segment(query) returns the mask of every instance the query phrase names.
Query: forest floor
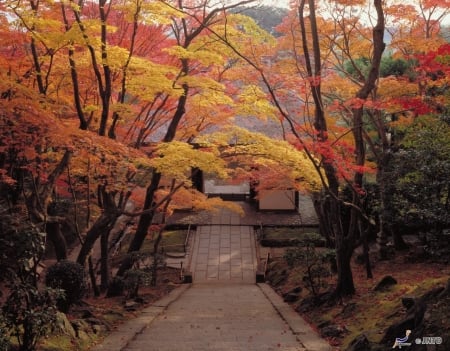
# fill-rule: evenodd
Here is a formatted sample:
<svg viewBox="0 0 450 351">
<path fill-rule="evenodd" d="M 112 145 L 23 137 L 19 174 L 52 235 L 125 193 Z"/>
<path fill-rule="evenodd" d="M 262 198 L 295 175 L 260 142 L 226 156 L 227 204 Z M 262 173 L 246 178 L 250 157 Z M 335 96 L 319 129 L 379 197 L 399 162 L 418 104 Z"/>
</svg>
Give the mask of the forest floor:
<svg viewBox="0 0 450 351">
<path fill-rule="evenodd" d="M 373 278 L 368 280 L 364 265 L 352 263 L 353 276 L 356 289 L 355 295 L 332 304 L 325 303 L 313 308 L 306 308 L 302 301 L 305 297 L 311 296 L 310 292 L 303 287 L 302 279 L 304 275 L 303 271 L 298 268 L 290 269 L 282 257 L 275 259 L 269 266 L 271 270 L 269 277 L 275 290 L 282 296 L 298 287 L 302 288 L 300 299 L 290 304 L 338 350 L 346 350 L 351 341 L 361 334 L 365 334 L 368 340 L 375 344 L 380 342 L 389 326 L 402 319 L 406 314 L 406 309 L 402 304 L 402 297 L 419 297 L 437 287 L 445 287 L 450 277 L 450 267 L 445 264 L 436 263 L 431 261 L 419 261 L 410 253 L 406 252 L 398 254 L 388 261 L 378 261 L 373 264 Z M 433 335 L 422 335 L 446 337 L 450 330 L 450 299 L 447 295 L 444 302 L 440 301 L 435 302 L 427 307 L 426 323 L 433 324 Z M 381 291 L 374 291 L 374 288 L 381 279 L 388 275 L 393 277 L 398 283 Z M 332 287 L 335 278 L 331 278 L 329 282 Z"/>
<path fill-rule="evenodd" d="M 75 325 L 79 326 L 78 331 L 75 327 L 75 337 L 71 328 L 67 328 L 64 322 L 58 323 L 57 329 L 47 337 L 43 339 L 38 348 L 39 351 L 83 351 L 88 350 L 94 345 L 98 343 L 119 325 L 130 319 L 138 317 L 139 312 L 166 295 L 180 284 L 180 270 L 169 267 L 159 269 L 157 282 L 156 286 L 143 286 L 139 288 L 138 298 L 127 298 L 123 296 L 115 297 L 106 297 L 103 295 L 96 297 L 92 296 L 84 298 L 80 305 L 72 307 L 67 316 L 68 320 L 72 326 Z"/>
</svg>

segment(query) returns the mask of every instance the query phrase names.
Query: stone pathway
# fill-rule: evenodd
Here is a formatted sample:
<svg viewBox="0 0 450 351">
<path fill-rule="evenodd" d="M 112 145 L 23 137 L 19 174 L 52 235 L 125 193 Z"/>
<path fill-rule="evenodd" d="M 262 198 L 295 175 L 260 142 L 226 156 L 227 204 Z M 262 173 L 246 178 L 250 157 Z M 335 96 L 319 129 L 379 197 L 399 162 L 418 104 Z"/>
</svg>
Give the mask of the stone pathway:
<svg viewBox="0 0 450 351">
<path fill-rule="evenodd" d="M 255 283 L 256 265 L 255 240 L 253 228 L 248 226 L 234 226 L 214 225 L 212 226 L 202 226 L 197 228 L 197 232 L 194 239 L 194 243 L 191 266 L 192 275 L 195 283 L 216 281 L 241 283 L 245 282 L 250 283 Z"/>
<path fill-rule="evenodd" d="M 312 330 L 309 325 L 266 284 L 255 284 L 257 262 L 256 243 L 252 226 L 244 225 L 246 219 L 225 209 L 212 215 L 211 221 L 214 225 L 198 226 L 193 243 L 190 269 L 193 274 L 193 284 L 181 286 L 165 298 L 143 311 L 140 317 L 121 326 L 92 351 L 262 351 L 266 350 L 295 351 L 328 351 L 332 348 Z"/>
<path fill-rule="evenodd" d="M 295 335 L 291 331 L 288 324 L 282 320 L 256 284 L 233 285 L 220 283 L 221 284 L 195 284 L 189 289 L 162 314 L 156 318 L 150 326 L 132 340 L 128 344 L 123 350 L 132 351 L 142 350 L 149 351 L 172 351 L 176 350 L 189 351 L 262 351 L 267 350 L 300 351 L 307 350 L 297 340 Z"/>
</svg>

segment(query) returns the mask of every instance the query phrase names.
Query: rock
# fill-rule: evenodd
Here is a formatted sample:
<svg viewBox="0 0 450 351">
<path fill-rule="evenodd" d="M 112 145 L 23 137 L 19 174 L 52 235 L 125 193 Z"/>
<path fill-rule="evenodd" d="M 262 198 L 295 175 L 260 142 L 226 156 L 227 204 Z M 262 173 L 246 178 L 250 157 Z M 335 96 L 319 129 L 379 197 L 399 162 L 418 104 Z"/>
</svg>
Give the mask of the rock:
<svg viewBox="0 0 450 351">
<path fill-rule="evenodd" d="M 269 271 L 268 275 L 267 273 L 267 278 L 270 282 L 271 281 L 272 286 L 274 286 L 276 287 L 280 285 L 285 282 L 288 276 L 288 274 L 286 270 L 279 271 L 275 270 L 273 271 Z"/>
<path fill-rule="evenodd" d="M 341 327 L 340 326 L 331 324 L 325 327 L 320 330 L 321 334 L 325 337 L 331 337 L 338 338 L 342 336 L 346 331 L 346 329 Z"/>
<path fill-rule="evenodd" d="M 305 313 L 313 309 L 317 306 L 313 297 L 310 297 L 303 299 L 299 305 L 295 308 L 296 312 L 303 313 Z"/>
<path fill-rule="evenodd" d="M 411 339 L 419 335 L 418 331 L 422 324 L 426 309 L 426 305 L 422 299 L 417 299 L 414 304 L 407 312 L 406 317 L 402 320 L 390 326 L 386 331 L 384 336 L 381 341 L 382 344 L 386 344 L 388 345 L 394 342 L 395 338 L 404 336 L 406 330 L 413 330 L 414 332 Z"/>
<path fill-rule="evenodd" d="M 398 284 L 397 283 L 397 280 L 391 276 L 389 275 L 387 275 L 380 280 L 373 290 L 376 291 L 383 291 L 387 290 L 394 285 Z"/>
<path fill-rule="evenodd" d="M 80 309 L 79 312 L 81 316 L 81 318 L 90 318 L 94 317 L 94 315 L 91 310 L 90 310 L 86 308 L 82 309 Z"/>
<path fill-rule="evenodd" d="M 108 310 L 102 315 L 108 315 L 118 319 L 120 319 L 124 317 L 124 314 L 121 312 L 114 310 Z"/>
<path fill-rule="evenodd" d="M 103 325 L 104 323 L 100 320 L 96 318 L 88 318 L 84 320 L 91 325 Z"/>
<path fill-rule="evenodd" d="M 125 310 L 130 311 L 136 311 L 140 305 L 141 304 L 133 300 L 131 301 L 126 301 L 124 305 Z"/>
<path fill-rule="evenodd" d="M 297 286 L 295 287 L 285 293 L 287 294 L 292 293 L 296 294 L 300 294 L 302 292 L 303 288 L 301 286 Z"/>
<path fill-rule="evenodd" d="M 139 297 L 136 297 L 132 300 L 135 302 L 141 305 L 144 304 L 148 303 L 147 302 L 144 298 L 137 296 Z"/>
<path fill-rule="evenodd" d="M 295 309 L 297 312 L 304 313 L 309 311 L 330 301 L 333 295 L 333 291 L 329 291 L 320 294 L 316 296 L 311 296 L 304 298 L 301 302 Z"/>
<path fill-rule="evenodd" d="M 82 341 L 82 343 L 90 343 L 92 339 L 91 338 L 88 333 L 83 330 L 80 330 L 78 333 L 78 339 Z"/>
<path fill-rule="evenodd" d="M 441 298 L 445 298 L 445 297 L 450 295 L 450 278 L 447 282 L 447 284 L 443 291 L 440 293 L 438 297 Z"/>
<path fill-rule="evenodd" d="M 352 316 L 355 312 L 357 308 L 357 304 L 355 303 L 348 303 L 343 307 L 341 312 L 339 314 L 340 317 L 343 318 L 348 318 Z"/>
<path fill-rule="evenodd" d="M 92 329 L 95 334 L 102 334 L 108 331 L 108 328 L 104 325 L 100 324 L 96 324 L 92 326 Z"/>
<path fill-rule="evenodd" d="M 303 289 L 301 286 L 297 286 L 282 294 L 282 295 L 285 302 L 291 303 L 292 302 L 296 302 L 300 297 L 300 295 Z"/>
<path fill-rule="evenodd" d="M 296 293 L 286 293 L 283 298 L 284 302 L 290 303 L 295 302 L 300 298 L 300 294 Z"/>
<path fill-rule="evenodd" d="M 425 302 L 428 300 L 437 298 L 445 289 L 444 287 L 439 287 L 432 289 L 421 296 L 421 300 L 424 300 Z"/>
<path fill-rule="evenodd" d="M 317 328 L 322 329 L 332 324 L 332 321 L 330 320 L 326 320 L 322 322 L 320 322 L 317 326 Z"/>
<path fill-rule="evenodd" d="M 354 339 L 353 339 L 347 348 L 346 351 L 370 351 L 371 349 L 370 343 L 365 334 L 361 334 Z"/>
<path fill-rule="evenodd" d="M 402 301 L 402 305 L 408 310 L 413 307 L 415 303 L 415 299 L 412 297 L 404 297 L 400 300 Z"/>
<path fill-rule="evenodd" d="M 61 312 L 57 312 L 56 318 L 56 322 L 55 327 L 56 331 L 63 334 L 68 335 L 74 338 L 76 337 L 76 332 L 72 325 L 65 314 Z"/>
<path fill-rule="evenodd" d="M 287 275 L 282 272 L 282 274 L 281 274 L 272 281 L 274 282 L 272 282 L 274 286 L 278 286 L 282 284 L 286 281 L 287 277 Z"/>
</svg>

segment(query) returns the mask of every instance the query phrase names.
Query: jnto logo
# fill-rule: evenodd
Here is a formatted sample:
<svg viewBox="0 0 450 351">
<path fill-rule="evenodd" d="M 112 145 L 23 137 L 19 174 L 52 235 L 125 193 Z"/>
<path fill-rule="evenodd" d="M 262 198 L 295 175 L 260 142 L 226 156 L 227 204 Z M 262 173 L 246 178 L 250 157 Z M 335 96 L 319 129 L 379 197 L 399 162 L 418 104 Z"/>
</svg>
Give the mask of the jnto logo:
<svg viewBox="0 0 450 351">
<path fill-rule="evenodd" d="M 402 347 L 403 346 L 412 346 L 410 345 L 412 344 L 407 342 L 410 334 L 411 334 L 411 330 L 406 330 L 405 337 L 400 338 L 396 338 L 394 344 L 392 348 L 397 348 L 397 346 L 400 350 Z"/>
</svg>

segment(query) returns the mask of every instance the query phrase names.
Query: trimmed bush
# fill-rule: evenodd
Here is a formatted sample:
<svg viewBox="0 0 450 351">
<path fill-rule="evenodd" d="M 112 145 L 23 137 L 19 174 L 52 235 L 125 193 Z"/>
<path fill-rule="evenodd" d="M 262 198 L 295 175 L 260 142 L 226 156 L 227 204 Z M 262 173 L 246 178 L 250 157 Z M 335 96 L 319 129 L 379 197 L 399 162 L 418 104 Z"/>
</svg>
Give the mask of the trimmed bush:
<svg viewBox="0 0 450 351">
<path fill-rule="evenodd" d="M 115 297 L 124 295 L 125 287 L 125 283 L 123 278 L 121 277 L 113 277 L 109 285 L 106 297 L 110 298 L 111 297 Z"/>
<path fill-rule="evenodd" d="M 45 282 L 48 287 L 61 289 L 64 291 L 65 299 L 59 299 L 57 304 L 60 311 L 67 313 L 71 306 L 80 301 L 87 291 L 86 276 L 85 272 L 82 266 L 78 263 L 66 260 L 62 260 L 49 268 L 47 273 Z"/>
</svg>

